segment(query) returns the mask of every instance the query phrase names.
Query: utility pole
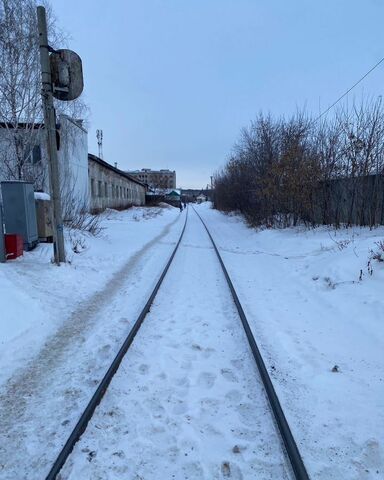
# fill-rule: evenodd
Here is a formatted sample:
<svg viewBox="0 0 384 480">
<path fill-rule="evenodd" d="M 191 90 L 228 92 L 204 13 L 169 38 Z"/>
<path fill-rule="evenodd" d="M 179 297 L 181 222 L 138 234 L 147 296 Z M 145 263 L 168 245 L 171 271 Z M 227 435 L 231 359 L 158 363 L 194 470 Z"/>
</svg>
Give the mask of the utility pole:
<svg viewBox="0 0 384 480">
<path fill-rule="evenodd" d="M 44 110 L 44 118 L 45 130 L 47 138 L 47 145 L 51 196 L 53 203 L 53 228 L 54 250 L 54 256 L 56 264 L 60 266 L 60 262 L 65 262 L 65 251 L 60 191 L 58 159 L 56 139 L 56 125 L 55 112 L 53 102 L 53 91 L 47 30 L 46 13 L 44 7 L 38 5 L 37 12 L 41 71 L 42 77 L 42 98 Z"/>
</svg>

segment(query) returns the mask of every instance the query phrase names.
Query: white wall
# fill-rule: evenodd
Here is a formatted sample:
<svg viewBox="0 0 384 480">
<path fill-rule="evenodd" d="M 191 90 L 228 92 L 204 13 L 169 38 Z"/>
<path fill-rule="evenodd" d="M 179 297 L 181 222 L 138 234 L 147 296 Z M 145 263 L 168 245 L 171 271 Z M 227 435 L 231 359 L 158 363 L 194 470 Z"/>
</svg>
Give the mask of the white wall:
<svg viewBox="0 0 384 480">
<path fill-rule="evenodd" d="M 68 197 L 71 196 L 69 211 L 81 206 L 89 209 L 90 201 L 90 195 L 88 185 L 88 138 L 86 129 L 65 115 L 60 115 L 57 120 L 59 124 L 60 144 L 58 154 L 60 181 L 64 203 L 68 203 Z M 46 138 L 44 129 L 39 129 L 34 137 L 33 143 L 41 146 L 42 159 L 40 165 L 26 165 L 26 176 L 22 179 L 29 181 L 34 178 L 38 178 L 35 188 L 50 192 L 49 183 L 47 154 L 46 151 Z M 0 180 L 14 180 L 18 177 L 12 177 L 5 167 L 3 160 L 5 155 L 14 155 L 10 146 L 12 146 L 12 129 L 0 128 Z M 31 134 L 20 128 L 15 134 L 25 136 Z M 43 172 L 42 176 L 39 172 Z"/>
<path fill-rule="evenodd" d="M 64 196 L 69 193 L 77 205 L 83 205 L 89 208 L 89 198 L 90 198 L 88 186 L 88 140 L 87 131 L 67 116 L 61 115 L 59 118 L 60 130 L 60 148 L 58 152 L 58 157 L 60 169 L 60 180 L 62 187 Z"/>
</svg>

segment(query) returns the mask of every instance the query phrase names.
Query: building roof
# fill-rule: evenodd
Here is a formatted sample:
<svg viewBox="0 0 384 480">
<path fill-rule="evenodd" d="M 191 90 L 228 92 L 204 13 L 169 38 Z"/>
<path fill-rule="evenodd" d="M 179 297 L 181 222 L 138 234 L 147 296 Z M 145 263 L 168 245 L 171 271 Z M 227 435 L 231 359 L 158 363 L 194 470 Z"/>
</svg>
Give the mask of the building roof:
<svg viewBox="0 0 384 480">
<path fill-rule="evenodd" d="M 152 189 L 148 192 L 147 193 L 148 195 L 157 196 L 181 196 L 181 190 L 179 189 L 173 189 L 165 188 L 167 189 L 157 188 Z"/>
<path fill-rule="evenodd" d="M 44 123 L 39 122 L 31 123 L 19 122 L 15 124 L 11 122 L 0 122 L 0 128 L 12 129 L 16 128 L 16 129 L 20 128 L 21 129 L 37 129 L 44 128 Z"/>
<path fill-rule="evenodd" d="M 169 189 L 167 193 L 165 194 L 168 196 L 181 196 L 181 191 L 178 189 Z"/>
<path fill-rule="evenodd" d="M 175 173 L 175 170 L 163 169 L 158 170 L 154 170 L 147 168 L 143 168 L 140 170 L 134 170 L 128 171 L 128 173 L 135 174 L 171 174 Z"/>
<path fill-rule="evenodd" d="M 0 122 L 0 128 L 12 129 L 16 128 L 17 129 L 24 129 L 37 130 L 45 128 L 44 122 L 18 122 L 15 124 L 11 122 Z M 83 124 L 83 120 L 79 119 L 74 119 L 64 114 L 59 114 L 57 117 L 56 126 L 59 127 L 62 119 L 65 119 L 74 125 L 82 130 L 86 133 L 88 133 Z"/>
<path fill-rule="evenodd" d="M 93 154 L 88 153 L 88 160 L 91 160 L 108 169 L 128 179 L 133 182 L 138 184 L 141 185 L 146 188 L 147 186 L 148 185 L 138 180 L 134 177 L 123 171 L 111 165 L 100 158 Z"/>
</svg>

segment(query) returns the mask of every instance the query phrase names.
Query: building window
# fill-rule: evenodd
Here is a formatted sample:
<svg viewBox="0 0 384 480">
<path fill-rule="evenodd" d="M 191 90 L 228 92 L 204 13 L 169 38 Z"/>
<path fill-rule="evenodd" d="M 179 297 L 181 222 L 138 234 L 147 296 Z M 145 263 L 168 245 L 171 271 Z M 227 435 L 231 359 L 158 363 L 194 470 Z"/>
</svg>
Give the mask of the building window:
<svg viewBox="0 0 384 480">
<path fill-rule="evenodd" d="M 107 199 L 108 197 L 108 186 L 106 181 L 104 184 L 105 195 L 104 195 Z"/>
<path fill-rule="evenodd" d="M 34 145 L 31 150 L 28 148 L 24 155 L 24 162 L 26 163 L 35 165 L 40 163 L 42 159 L 41 146 L 39 145 Z"/>
<path fill-rule="evenodd" d="M 36 145 L 33 147 L 32 154 L 32 163 L 35 165 L 41 162 L 42 156 L 41 150 L 41 146 L 40 145 Z"/>
<path fill-rule="evenodd" d="M 102 197 L 102 182 L 100 181 L 98 181 L 98 196 L 101 197 Z"/>
<path fill-rule="evenodd" d="M 120 185 L 120 198 L 123 198 L 122 193 L 122 188 Z"/>
<path fill-rule="evenodd" d="M 91 194 L 94 198 L 95 194 L 95 181 L 92 177 L 91 179 Z"/>
</svg>

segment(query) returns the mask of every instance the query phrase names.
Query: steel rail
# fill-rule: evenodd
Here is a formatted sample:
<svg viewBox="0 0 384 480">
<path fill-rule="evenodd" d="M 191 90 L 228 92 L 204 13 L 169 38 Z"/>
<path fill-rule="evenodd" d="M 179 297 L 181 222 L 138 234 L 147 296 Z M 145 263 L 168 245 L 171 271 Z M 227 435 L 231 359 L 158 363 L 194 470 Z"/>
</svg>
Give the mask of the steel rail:
<svg viewBox="0 0 384 480">
<path fill-rule="evenodd" d="M 55 480 L 61 469 L 66 462 L 74 447 L 84 432 L 97 407 L 100 403 L 113 377 L 120 365 L 127 351 L 131 345 L 145 318 L 148 312 L 170 266 L 183 237 L 186 227 L 188 216 L 188 209 L 183 228 L 177 243 L 151 294 L 116 356 L 110 366 L 88 404 L 84 410 L 73 430 L 59 454 L 45 480 Z"/>
<path fill-rule="evenodd" d="M 243 309 L 234 287 L 224 263 L 214 240 L 204 221 L 197 211 L 192 207 L 194 211 L 202 223 L 211 241 L 225 276 L 242 323 L 251 349 L 260 374 L 272 411 L 286 450 L 296 480 L 310 480 L 304 464 L 296 443 L 288 423 L 275 390 L 261 354 Z"/>
</svg>

